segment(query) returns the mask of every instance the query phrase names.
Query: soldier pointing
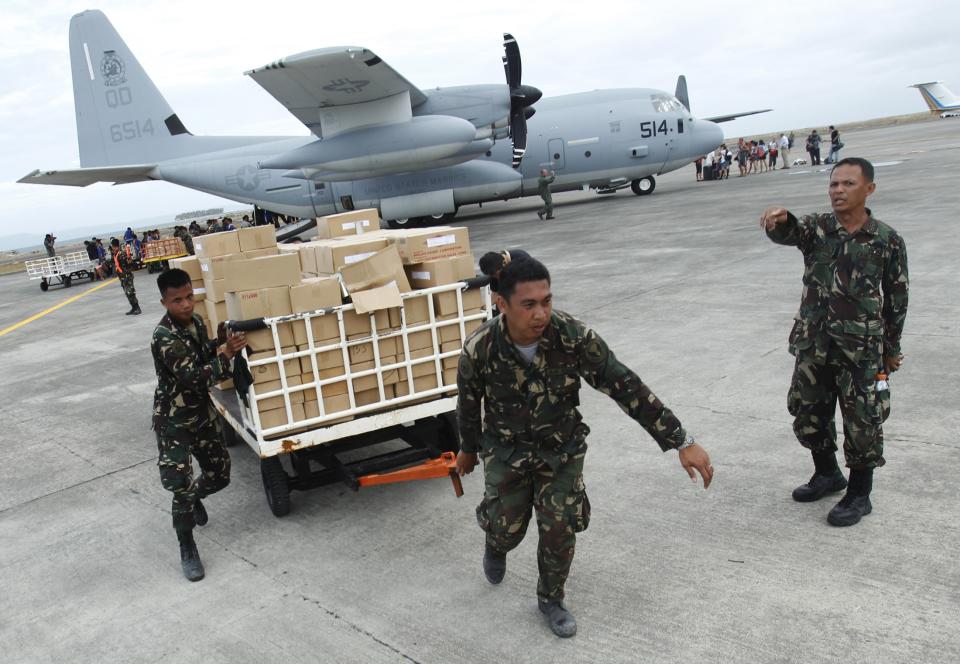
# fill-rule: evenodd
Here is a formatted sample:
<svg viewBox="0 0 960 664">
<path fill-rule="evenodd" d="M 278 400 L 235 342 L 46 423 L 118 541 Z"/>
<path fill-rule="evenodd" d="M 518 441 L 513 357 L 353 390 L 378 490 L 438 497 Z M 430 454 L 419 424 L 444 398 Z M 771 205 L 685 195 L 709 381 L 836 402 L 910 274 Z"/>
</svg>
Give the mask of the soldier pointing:
<svg viewBox="0 0 960 664">
<path fill-rule="evenodd" d="M 487 535 L 482 566 L 489 583 L 500 584 L 506 571 L 506 554 L 521 542 L 534 509 L 539 531 L 538 564 L 540 574 L 537 591 L 540 608 L 557 636 L 568 637 L 576 634 L 576 622 L 563 603 L 565 583 L 574 554 L 575 534 L 588 528 L 591 511 L 582 476 L 588 429 L 577 409 L 581 379 L 612 398 L 654 438 L 663 450 L 679 449 L 680 462 L 694 482 L 699 471 L 707 488 L 714 474 L 708 455 L 685 431 L 676 417 L 631 370 L 619 362 L 598 334 L 573 317 L 553 309 L 549 271 L 536 259 L 513 261 L 501 271 L 496 302 L 502 314 L 485 324 L 466 341 L 458 366 L 458 419 L 461 447 L 456 463 L 460 475 L 471 473 L 482 455 L 485 475 L 485 495 L 477 510 L 478 522 Z"/>
<path fill-rule="evenodd" d="M 873 217 L 865 202 L 875 189 L 873 164 L 862 158 L 846 158 L 832 168 L 829 191 L 833 212 L 797 218 L 782 207 L 769 207 L 760 218 L 767 235 L 775 243 L 799 247 L 804 259 L 803 296 L 789 340 L 789 350 L 797 358 L 788 396 L 788 410 L 794 417 L 794 432 L 802 445 L 811 450 L 815 471 L 809 482 L 793 490 L 794 501 L 810 502 L 847 488 L 846 496 L 829 512 L 828 521 L 833 526 L 851 526 L 873 510 L 870 499 L 874 468 L 884 465 L 882 427 L 890 408 L 887 376 L 902 365 L 900 340 L 907 312 L 908 292 L 907 254 L 904 240 L 893 228 Z M 834 415 L 838 399 L 843 417 L 845 461 L 850 470 L 849 484 L 837 466 Z"/>
</svg>

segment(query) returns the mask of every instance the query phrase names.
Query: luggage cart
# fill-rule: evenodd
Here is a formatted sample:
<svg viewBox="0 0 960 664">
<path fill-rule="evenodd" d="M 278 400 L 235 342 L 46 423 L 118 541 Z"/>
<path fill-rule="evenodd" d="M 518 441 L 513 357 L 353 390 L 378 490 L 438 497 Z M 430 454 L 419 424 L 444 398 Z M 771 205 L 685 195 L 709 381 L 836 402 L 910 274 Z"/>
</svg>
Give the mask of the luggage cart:
<svg viewBox="0 0 960 664">
<path fill-rule="evenodd" d="M 40 279 L 40 287 L 42 291 L 46 292 L 51 284 L 59 284 L 66 288 L 71 287 L 73 279 L 88 279 L 94 282 L 96 265 L 83 250 L 45 258 L 26 261 L 25 265 L 29 280 Z"/>
<path fill-rule="evenodd" d="M 256 383 L 244 389 L 212 390 L 213 403 L 222 417 L 227 445 L 243 441 L 260 457 L 261 475 L 268 504 L 274 516 L 285 516 L 291 508 L 290 494 L 342 481 L 351 489 L 410 480 L 451 477 L 457 496 L 463 494 L 455 468 L 455 454 L 459 449 L 455 418 L 456 400 L 456 367 L 463 340 L 491 316 L 489 279 L 476 279 L 401 294 L 404 304 L 423 297 L 427 305 L 427 319 L 409 324 L 407 306 L 399 310 L 399 326 L 380 330 L 377 312 L 369 313 L 369 336 L 348 339 L 343 319 L 354 311 L 354 304 L 288 316 L 242 321 L 228 321 L 228 327 L 237 330 L 269 329 L 277 356 L 251 361 L 245 348 L 241 356 L 251 369 L 276 364 L 281 389 L 258 393 Z M 280 325 L 304 323 L 308 344 L 284 353 L 279 334 Z M 339 339 L 315 341 L 310 321 L 322 316 L 335 316 L 340 332 Z M 264 424 L 257 404 L 265 399 L 281 399 L 285 422 Z M 351 365 L 351 348 L 373 344 L 374 367 L 361 369 Z M 354 386 L 358 380 L 373 377 L 379 401 L 362 403 Z M 300 366 L 309 366 L 311 381 L 298 384 L 287 380 L 289 362 L 305 359 Z M 455 298 L 457 312 L 440 317 L 436 310 L 434 297 L 446 293 Z M 406 446 L 355 460 L 356 452 L 392 441 Z M 394 338 L 400 350 L 396 358 L 381 355 L 381 345 L 389 345 Z M 474 304 L 479 293 L 480 308 L 464 309 L 464 298 L 470 292 Z M 412 349 L 413 339 L 430 338 L 429 348 Z M 332 370 L 321 359 L 333 356 L 343 360 Z M 313 401 L 309 411 L 303 404 Z"/>
<path fill-rule="evenodd" d="M 183 241 L 178 237 L 150 241 L 143 244 L 141 250 L 140 262 L 145 265 L 182 257 L 189 255 Z"/>
</svg>

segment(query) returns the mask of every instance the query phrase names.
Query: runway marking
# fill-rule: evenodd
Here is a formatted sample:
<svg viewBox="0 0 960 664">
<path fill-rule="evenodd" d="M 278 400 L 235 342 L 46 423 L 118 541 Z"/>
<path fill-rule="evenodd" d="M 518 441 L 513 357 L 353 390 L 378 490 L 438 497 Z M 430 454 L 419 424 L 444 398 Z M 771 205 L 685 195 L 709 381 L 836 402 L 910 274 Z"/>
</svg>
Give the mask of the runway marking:
<svg viewBox="0 0 960 664">
<path fill-rule="evenodd" d="M 1 337 L 49 314 L 73 302 L 78 300 L 95 291 L 110 284 L 114 283 L 118 280 L 114 278 L 97 285 L 75 296 L 69 298 L 45 310 L 31 316 L 0 331 L 0 337 Z"/>
</svg>

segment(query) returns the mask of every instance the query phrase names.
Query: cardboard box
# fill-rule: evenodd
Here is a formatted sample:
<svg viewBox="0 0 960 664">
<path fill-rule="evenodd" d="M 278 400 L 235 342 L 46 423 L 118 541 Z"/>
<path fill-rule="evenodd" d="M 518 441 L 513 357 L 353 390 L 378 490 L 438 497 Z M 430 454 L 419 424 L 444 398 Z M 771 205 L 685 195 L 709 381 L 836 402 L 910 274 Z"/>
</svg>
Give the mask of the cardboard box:
<svg viewBox="0 0 960 664">
<path fill-rule="evenodd" d="M 437 328 L 441 344 L 454 341 L 462 341 L 459 323 Z M 485 321 L 481 319 L 465 321 L 464 325 L 467 337 L 475 330 L 479 328 Z M 470 316 L 482 313 L 482 309 L 469 310 L 464 312 L 464 316 Z M 459 315 L 453 314 L 452 315 L 440 317 L 440 320 L 455 320 L 459 319 Z"/>
<path fill-rule="evenodd" d="M 317 238 L 334 238 L 362 234 L 380 229 L 380 219 L 378 210 L 374 208 L 369 208 L 325 216 L 317 219 Z"/>
<path fill-rule="evenodd" d="M 279 363 L 273 362 L 267 364 L 249 368 L 255 384 L 259 385 L 267 382 L 280 380 L 280 372 Z M 292 358 L 283 361 L 285 375 L 288 379 L 295 376 L 300 379 L 301 371 L 300 358 Z M 249 355 L 249 361 L 257 361 L 266 359 L 277 358 L 272 349 L 268 351 L 255 352 Z M 295 345 L 282 348 L 282 354 L 291 354 L 297 351 Z"/>
<path fill-rule="evenodd" d="M 475 277 L 476 273 L 472 255 L 470 254 L 422 262 L 415 264 L 407 265 L 406 269 L 409 276 L 411 285 L 416 289 L 433 287 L 452 283 Z"/>
<path fill-rule="evenodd" d="M 360 314 L 352 309 L 343 312 L 343 316 L 345 332 L 348 338 L 355 337 L 358 335 L 368 336 L 372 336 L 370 319 L 373 314 L 377 331 L 384 332 L 391 329 L 389 310 L 385 309 L 378 310 L 372 313 Z"/>
<path fill-rule="evenodd" d="M 300 372 L 305 376 L 309 376 L 309 382 L 313 382 L 313 377 L 312 368 L 313 364 L 312 357 L 316 357 L 317 366 L 321 380 L 332 378 L 345 374 L 344 362 L 342 350 L 338 349 L 316 353 L 312 355 L 302 356 L 300 359 Z M 297 346 L 299 351 L 303 351 L 308 350 L 308 346 Z"/>
<path fill-rule="evenodd" d="M 247 251 L 276 247 L 277 245 L 275 228 L 271 225 L 264 225 L 238 229 L 238 239 L 240 247 L 240 251 L 246 252 Z"/>
<path fill-rule="evenodd" d="M 205 314 L 205 310 L 202 304 L 206 299 L 206 291 L 202 287 L 198 290 L 194 288 L 193 295 L 193 299 L 195 306 L 197 310 L 196 312 L 199 316 L 201 308 Z"/>
<path fill-rule="evenodd" d="M 336 277 L 305 279 L 301 284 L 290 287 L 290 299 L 293 313 L 304 313 L 339 306 L 342 302 L 339 281 Z M 322 345 L 325 341 L 339 338 L 340 334 L 338 320 L 335 314 L 331 315 L 317 316 L 309 319 L 315 346 Z M 307 344 L 306 321 L 295 321 L 293 327 L 295 341 L 298 346 Z"/>
<path fill-rule="evenodd" d="M 372 389 L 378 385 L 376 373 L 352 379 L 354 392 L 362 391 Z M 381 371 L 384 385 L 391 385 L 399 382 L 399 372 L 396 368 L 391 370 Z M 371 370 L 375 368 L 374 361 L 369 362 L 351 363 L 351 372 L 357 372 Z M 381 365 L 388 365 L 396 362 L 396 356 L 390 357 L 381 357 Z"/>
<path fill-rule="evenodd" d="M 216 302 L 224 302 L 227 293 L 225 280 L 219 279 L 221 280 L 205 280 L 203 283 L 203 289 L 205 293 L 206 299 Z"/>
<path fill-rule="evenodd" d="M 458 313 L 457 298 L 457 291 L 450 291 L 448 292 L 438 293 L 434 294 L 434 300 L 435 314 L 441 316 Z M 462 305 L 464 311 L 482 308 L 484 304 L 482 294 L 480 289 L 473 289 L 461 291 Z"/>
<path fill-rule="evenodd" d="M 261 399 L 257 401 L 257 407 L 260 412 L 271 410 L 283 407 L 284 403 L 282 394 L 277 396 Z M 281 383 L 279 379 L 258 384 L 255 384 L 255 391 L 259 395 L 279 390 L 281 389 Z M 305 400 L 304 390 L 303 391 L 290 392 L 290 398 L 291 404 L 302 404 Z M 298 375 L 287 378 L 288 387 L 296 387 L 302 385 L 302 378 Z"/>
<path fill-rule="evenodd" d="M 323 401 L 326 416 L 350 409 L 349 397 L 346 393 L 329 396 L 324 396 Z M 315 399 L 305 401 L 304 408 L 306 419 L 310 419 L 320 417 L 319 402 Z M 338 421 L 347 421 L 349 418 L 337 420 Z"/>
<path fill-rule="evenodd" d="M 354 393 L 354 397 L 357 407 L 372 405 L 381 401 L 378 387 L 373 389 L 365 390 Z M 395 391 L 393 385 L 384 385 L 384 397 L 386 401 L 395 398 Z"/>
<path fill-rule="evenodd" d="M 301 278 L 299 256 L 294 254 L 279 254 L 256 258 L 224 261 L 223 265 L 224 279 L 228 291 L 249 291 L 257 289 L 285 286 L 294 286 L 300 283 Z"/>
<path fill-rule="evenodd" d="M 462 342 L 459 340 L 445 343 L 441 344 L 441 353 L 445 353 L 455 351 L 462 351 Z M 442 363 L 443 369 L 456 369 L 459 364 L 459 355 L 448 357 L 442 359 Z"/>
<path fill-rule="evenodd" d="M 348 346 L 348 352 L 351 364 L 372 361 L 374 360 L 374 346 L 372 341 L 360 344 Z M 385 339 L 378 339 L 379 353 L 382 358 L 396 356 L 398 353 L 398 337 L 390 337 Z M 369 335 L 362 335 L 365 338 Z M 382 360 L 381 364 L 386 364 Z"/>
<path fill-rule="evenodd" d="M 195 237 L 193 241 L 196 258 L 208 258 L 241 252 L 238 231 L 227 231 Z"/>
<path fill-rule="evenodd" d="M 339 271 L 348 293 L 353 293 L 383 286 L 395 282 L 400 292 L 407 292 L 411 289 L 395 245 L 390 245 L 362 260 L 342 266 Z"/>
<path fill-rule="evenodd" d="M 428 295 L 403 298 L 402 302 L 406 317 L 406 325 L 410 327 L 424 323 L 429 320 Z M 400 328 L 402 323 L 399 309 L 390 309 L 390 319 L 391 327 Z"/>
<path fill-rule="evenodd" d="M 244 320 L 288 315 L 292 313 L 288 286 L 281 286 L 247 291 L 231 292 L 226 295 L 226 307 L 228 319 L 236 320 Z M 247 342 L 252 352 L 275 349 L 271 330 L 268 328 L 246 333 Z M 295 342 L 292 323 L 283 323 L 277 328 L 281 347 L 296 346 Z"/>
<path fill-rule="evenodd" d="M 207 319 L 212 325 L 212 332 L 215 336 L 218 324 L 228 319 L 225 302 L 219 302 L 204 298 L 203 304 Z"/>
<path fill-rule="evenodd" d="M 347 394 L 347 382 L 344 380 L 320 386 L 324 398 L 337 395 Z M 305 401 L 316 400 L 316 387 L 312 374 L 301 374 L 302 385 L 308 386 L 305 391 Z"/>
<path fill-rule="evenodd" d="M 287 421 L 286 409 L 282 407 L 281 408 L 263 411 L 259 413 L 261 429 L 264 430 L 292 423 Z M 294 423 L 305 419 L 304 406 L 300 403 L 290 405 Z"/>
<path fill-rule="evenodd" d="M 412 366 L 412 374 L 414 378 L 417 378 L 429 375 L 436 375 L 436 363 L 431 359 L 431 361 L 418 363 Z M 410 357 L 411 361 L 426 358 L 435 358 L 435 354 L 432 348 L 423 348 L 410 351 Z M 406 368 L 404 367 L 399 369 L 399 382 L 406 382 Z"/>
<path fill-rule="evenodd" d="M 453 369 L 445 369 L 442 376 L 444 385 L 457 386 L 457 376 L 458 372 L 455 368 Z"/>
<path fill-rule="evenodd" d="M 430 330 L 422 330 L 417 332 L 408 333 L 407 338 L 409 347 L 411 351 L 427 348 L 433 349 L 432 335 Z M 403 348 L 402 337 L 398 339 L 398 354 Z"/>
<path fill-rule="evenodd" d="M 362 235 L 353 238 L 321 240 L 301 244 L 300 251 L 303 273 L 319 276 L 336 274 L 340 268 L 360 261 L 387 247 L 389 243 L 385 238 L 366 238 Z"/>
<path fill-rule="evenodd" d="M 185 271 L 189 274 L 192 281 L 202 281 L 202 273 L 200 268 L 199 259 L 194 256 L 185 257 L 170 259 L 168 263 L 171 269 L 181 269 Z"/>
<path fill-rule="evenodd" d="M 436 374 L 431 374 L 414 378 L 413 394 L 414 394 L 438 388 Z M 402 397 L 410 394 L 408 383 L 405 378 L 394 386 L 394 390 L 397 397 Z"/>
<path fill-rule="evenodd" d="M 395 242 L 404 263 L 409 265 L 458 256 L 471 255 L 467 228 L 463 227 L 438 226 L 424 229 L 411 229 L 396 238 Z"/>
</svg>

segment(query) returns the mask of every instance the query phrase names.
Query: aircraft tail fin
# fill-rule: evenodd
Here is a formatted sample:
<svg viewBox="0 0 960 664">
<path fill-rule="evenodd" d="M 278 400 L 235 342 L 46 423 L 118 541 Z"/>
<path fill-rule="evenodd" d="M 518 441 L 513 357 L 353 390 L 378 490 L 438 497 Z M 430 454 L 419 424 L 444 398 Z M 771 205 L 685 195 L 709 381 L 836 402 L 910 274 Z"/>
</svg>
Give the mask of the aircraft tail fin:
<svg viewBox="0 0 960 664">
<path fill-rule="evenodd" d="M 684 75 L 679 75 L 676 86 L 675 96 L 683 105 L 689 113 L 691 111 L 689 98 L 686 79 Z"/>
<path fill-rule="evenodd" d="M 80 162 L 83 167 L 95 167 L 152 163 L 183 154 L 184 142 L 190 141 L 192 137 L 104 14 L 96 10 L 88 10 L 73 16 L 70 23 L 69 38 Z"/>
<path fill-rule="evenodd" d="M 929 108 L 933 112 L 941 112 L 947 110 L 960 108 L 960 99 L 941 82 L 929 82 L 915 84 L 909 87 L 917 88 Z"/>
</svg>

